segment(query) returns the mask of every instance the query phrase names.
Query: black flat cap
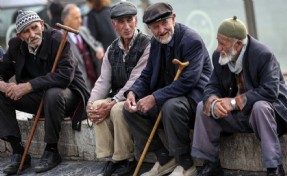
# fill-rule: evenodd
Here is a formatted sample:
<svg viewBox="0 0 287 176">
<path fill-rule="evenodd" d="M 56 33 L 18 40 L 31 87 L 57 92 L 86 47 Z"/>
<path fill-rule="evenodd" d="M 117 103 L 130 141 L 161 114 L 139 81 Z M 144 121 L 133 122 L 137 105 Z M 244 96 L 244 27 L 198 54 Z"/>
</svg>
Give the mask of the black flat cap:
<svg viewBox="0 0 287 176">
<path fill-rule="evenodd" d="M 120 18 L 118 17 L 127 16 L 133 16 L 137 14 L 137 8 L 133 4 L 129 2 L 123 1 L 124 2 L 119 2 L 112 6 L 111 9 L 111 19 Z"/>
<path fill-rule="evenodd" d="M 149 6 L 145 11 L 143 17 L 143 22 L 149 25 L 150 24 L 154 22 L 162 20 L 167 18 L 171 16 L 173 12 L 173 9 L 171 5 L 167 3 L 161 2 L 160 3 L 156 3 L 152 5 Z"/>
</svg>

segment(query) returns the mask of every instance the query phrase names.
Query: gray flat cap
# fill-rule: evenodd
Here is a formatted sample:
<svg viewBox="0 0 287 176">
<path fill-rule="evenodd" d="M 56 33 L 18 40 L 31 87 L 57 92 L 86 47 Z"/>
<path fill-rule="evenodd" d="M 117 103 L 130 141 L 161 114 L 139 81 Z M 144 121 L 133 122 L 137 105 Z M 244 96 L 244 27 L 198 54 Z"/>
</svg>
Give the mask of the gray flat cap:
<svg viewBox="0 0 287 176">
<path fill-rule="evenodd" d="M 120 18 L 118 17 L 127 16 L 133 16 L 137 14 L 137 8 L 133 4 L 129 2 L 123 1 L 124 2 L 119 2 L 112 6 L 111 9 L 111 19 Z"/>
<path fill-rule="evenodd" d="M 171 5 L 167 3 L 161 2 L 160 3 L 156 3 L 152 5 L 149 6 L 145 11 L 143 17 L 143 22 L 149 25 L 150 24 L 167 18 L 171 16 L 173 12 L 173 9 Z"/>
</svg>

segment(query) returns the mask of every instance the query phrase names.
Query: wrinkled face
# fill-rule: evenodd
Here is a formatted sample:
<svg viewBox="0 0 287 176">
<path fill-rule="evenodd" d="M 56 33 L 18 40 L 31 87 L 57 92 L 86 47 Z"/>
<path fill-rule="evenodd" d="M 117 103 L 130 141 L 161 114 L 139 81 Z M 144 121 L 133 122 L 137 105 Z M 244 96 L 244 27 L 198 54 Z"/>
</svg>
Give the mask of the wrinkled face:
<svg viewBox="0 0 287 176">
<path fill-rule="evenodd" d="M 219 62 L 220 65 L 225 65 L 231 61 L 235 61 L 234 62 L 237 60 L 238 54 L 239 53 L 237 49 L 241 41 L 235 40 L 224 36 L 220 34 L 218 34 L 217 37 L 218 43 L 218 47 L 217 45 L 216 51 L 220 53 L 220 57 L 218 62 Z"/>
<path fill-rule="evenodd" d="M 41 45 L 42 41 L 42 33 L 44 30 L 44 23 L 43 21 L 39 21 L 37 22 L 33 22 L 26 27 L 19 33 L 16 35 L 20 38 L 26 42 L 30 47 L 35 48 L 36 48 Z"/>
<path fill-rule="evenodd" d="M 167 18 L 153 23 L 149 25 L 148 26 L 151 31 L 153 34 L 154 38 L 158 41 L 163 44 L 166 44 L 170 42 L 172 38 L 174 33 L 175 19 L 175 14 L 174 14 L 169 18 Z"/>
<path fill-rule="evenodd" d="M 113 26 L 118 33 L 122 39 L 127 40 L 132 39 L 135 30 L 137 26 L 137 17 L 135 16 L 123 16 L 125 17 L 120 17 L 116 19 L 113 19 L 112 22 Z"/>
<path fill-rule="evenodd" d="M 64 20 L 63 21 L 64 25 L 68 26 L 76 30 L 79 30 L 81 25 L 82 21 L 81 13 L 79 8 L 70 8 L 68 13 Z"/>
</svg>

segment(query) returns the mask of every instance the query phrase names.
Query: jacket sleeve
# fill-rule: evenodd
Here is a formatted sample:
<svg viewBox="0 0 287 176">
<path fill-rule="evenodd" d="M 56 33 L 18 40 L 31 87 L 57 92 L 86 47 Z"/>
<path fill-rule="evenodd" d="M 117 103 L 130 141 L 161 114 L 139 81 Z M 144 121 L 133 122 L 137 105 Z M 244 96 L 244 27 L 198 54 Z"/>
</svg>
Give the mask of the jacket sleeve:
<svg viewBox="0 0 287 176">
<path fill-rule="evenodd" d="M 255 58 L 257 59 L 256 69 L 251 71 L 257 76 L 259 85 L 249 90 L 243 94 L 242 95 L 238 95 L 236 98 L 237 103 L 240 109 L 241 110 L 246 114 L 250 113 L 254 103 L 257 101 L 263 100 L 272 103 L 278 99 L 279 94 L 280 68 L 278 63 L 275 57 L 272 53 L 266 52 L 262 52 L 257 54 L 259 55 Z M 256 70 L 256 73 L 254 73 L 255 71 Z"/>
<path fill-rule="evenodd" d="M 198 82 L 202 73 L 204 64 L 207 54 L 207 52 L 204 47 L 202 42 L 198 40 L 194 40 L 190 41 L 191 40 L 185 39 L 178 48 L 182 54 L 179 55 L 183 58 L 179 58 L 182 62 L 189 61 L 189 65 L 184 69 L 178 79 L 178 80 L 174 81 L 169 85 L 155 91 L 153 94 L 156 100 L 157 105 L 161 105 L 167 100 L 171 98 L 187 95 L 196 85 Z"/>
</svg>

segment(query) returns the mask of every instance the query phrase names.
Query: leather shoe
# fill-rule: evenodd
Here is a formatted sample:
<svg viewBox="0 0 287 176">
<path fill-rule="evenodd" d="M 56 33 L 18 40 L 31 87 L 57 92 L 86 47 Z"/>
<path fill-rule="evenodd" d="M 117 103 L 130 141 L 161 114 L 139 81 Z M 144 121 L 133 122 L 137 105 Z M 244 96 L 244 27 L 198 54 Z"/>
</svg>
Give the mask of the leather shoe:
<svg viewBox="0 0 287 176">
<path fill-rule="evenodd" d="M 198 176 L 223 176 L 224 174 L 224 173 L 221 167 L 220 162 L 221 161 L 214 162 L 206 161 L 203 166 L 199 171 L 197 175 Z"/>
<path fill-rule="evenodd" d="M 283 166 L 281 165 L 283 164 L 279 165 L 275 168 L 267 168 L 267 176 L 285 176 L 285 172 Z"/>
<path fill-rule="evenodd" d="M 54 152 L 48 151 L 45 150 L 42 156 L 38 165 L 34 167 L 34 171 L 37 173 L 44 172 L 49 170 L 55 167 L 56 166 L 62 161 L 61 158 L 60 154 L 58 152 Z"/>
<path fill-rule="evenodd" d="M 11 163 L 9 165 L 4 168 L 3 172 L 8 175 L 16 174 L 20 165 L 22 157 L 22 154 L 13 154 L 11 157 Z M 31 165 L 31 156 L 27 154 L 27 156 L 26 156 L 24 164 L 22 168 L 22 171 L 30 167 Z"/>
<path fill-rule="evenodd" d="M 125 160 L 122 165 L 118 166 L 118 168 L 113 172 L 112 176 L 128 176 L 132 173 L 133 173 L 136 167 L 137 163 L 137 162 L 135 159 L 132 161 Z"/>
<path fill-rule="evenodd" d="M 100 173 L 97 174 L 97 176 L 111 176 L 115 170 L 125 162 L 124 160 L 122 161 L 117 162 L 107 161 L 105 164 Z"/>
</svg>

